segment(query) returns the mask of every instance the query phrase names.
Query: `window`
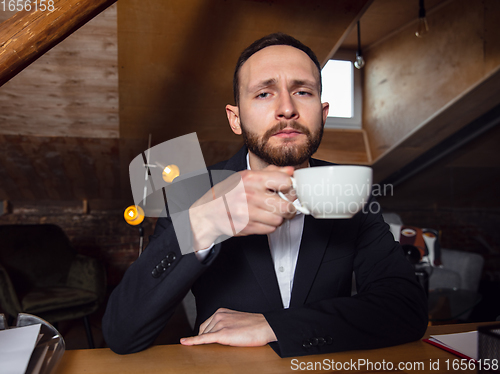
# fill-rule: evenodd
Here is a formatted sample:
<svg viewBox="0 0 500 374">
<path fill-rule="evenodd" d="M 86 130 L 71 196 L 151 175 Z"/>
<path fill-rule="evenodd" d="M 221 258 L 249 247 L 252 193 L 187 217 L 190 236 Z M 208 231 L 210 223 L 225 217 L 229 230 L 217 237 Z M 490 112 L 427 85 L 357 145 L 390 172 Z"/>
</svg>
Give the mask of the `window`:
<svg viewBox="0 0 500 374">
<path fill-rule="evenodd" d="M 326 123 L 325 128 L 361 129 L 361 110 L 362 104 L 361 81 L 361 73 L 359 69 L 354 68 L 353 62 L 355 58 L 355 51 L 340 51 L 335 54 L 334 59 L 329 60 L 322 70 L 322 82 L 323 86 L 322 93 L 322 102 L 328 102 L 330 106 L 329 114 Z"/>
</svg>

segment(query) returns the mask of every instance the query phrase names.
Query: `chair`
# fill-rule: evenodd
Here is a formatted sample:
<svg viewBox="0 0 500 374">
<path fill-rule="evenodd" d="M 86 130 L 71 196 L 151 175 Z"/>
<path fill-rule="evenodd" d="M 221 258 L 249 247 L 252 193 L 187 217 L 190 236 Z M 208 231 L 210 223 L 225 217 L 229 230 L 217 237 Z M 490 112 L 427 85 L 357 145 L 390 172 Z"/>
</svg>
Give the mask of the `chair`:
<svg viewBox="0 0 500 374">
<path fill-rule="evenodd" d="M 429 280 L 429 285 L 430 289 L 444 288 L 463 289 L 477 292 L 479 285 L 484 262 L 484 257 L 476 253 L 447 249 L 441 248 L 441 255 L 443 268 L 434 268 L 431 276 Z"/>
<path fill-rule="evenodd" d="M 477 292 L 479 285 L 482 270 L 484 262 L 484 258 L 480 255 L 476 253 L 441 248 L 441 257 L 442 267 L 433 267 L 429 281 L 429 289 L 435 289 L 439 288 L 462 289 Z M 391 231 L 398 242 L 400 238 L 399 230 L 403 224 L 401 218 L 395 213 L 383 213 L 384 221 L 390 225 Z"/>
<path fill-rule="evenodd" d="M 429 290 L 446 289 L 473 291 L 475 294 L 478 290 L 484 262 L 484 258 L 480 254 L 457 250 L 440 248 L 440 262 L 443 266 L 433 266 L 429 268 Z M 383 213 L 386 223 L 390 225 L 391 232 L 394 234 L 395 240 L 400 241 L 399 231 L 403 225 L 401 218 L 396 213 Z M 460 320 L 467 320 L 473 309 L 467 311 L 460 316 Z"/>
<path fill-rule="evenodd" d="M 13 317 L 20 313 L 27 313 L 35 315 L 53 324 L 65 320 L 83 318 L 90 348 L 94 347 L 93 339 L 88 319 L 88 315 L 94 312 L 104 300 L 106 283 L 105 270 L 102 264 L 98 260 L 85 256 L 76 253 L 62 229 L 56 225 L 49 224 L 45 225 L 0 225 L 0 304 L 5 312 Z"/>
</svg>

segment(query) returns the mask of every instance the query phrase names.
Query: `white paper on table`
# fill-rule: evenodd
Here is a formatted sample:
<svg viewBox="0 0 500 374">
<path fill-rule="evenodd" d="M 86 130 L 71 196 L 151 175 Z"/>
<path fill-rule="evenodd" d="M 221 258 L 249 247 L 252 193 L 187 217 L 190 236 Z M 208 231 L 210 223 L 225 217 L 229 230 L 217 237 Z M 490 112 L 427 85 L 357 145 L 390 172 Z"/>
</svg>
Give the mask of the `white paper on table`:
<svg viewBox="0 0 500 374">
<path fill-rule="evenodd" d="M 41 324 L 33 325 L 5 330 L 0 330 L 0 352 L 1 374 L 24 374 L 27 368 L 30 358 L 35 346 L 40 330 Z"/>
<path fill-rule="evenodd" d="M 471 332 L 449 334 L 443 335 L 431 335 L 431 339 L 433 339 L 438 342 L 458 352 L 475 360 L 479 359 L 478 358 L 478 340 L 477 331 L 469 331 Z"/>
</svg>

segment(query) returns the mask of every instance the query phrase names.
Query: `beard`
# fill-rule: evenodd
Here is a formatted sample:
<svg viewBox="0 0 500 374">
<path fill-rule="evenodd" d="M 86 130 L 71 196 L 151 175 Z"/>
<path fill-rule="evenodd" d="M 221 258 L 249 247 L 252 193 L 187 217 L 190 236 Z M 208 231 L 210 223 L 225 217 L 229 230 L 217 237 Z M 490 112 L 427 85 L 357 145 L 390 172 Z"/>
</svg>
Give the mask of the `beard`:
<svg viewBox="0 0 500 374">
<path fill-rule="evenodd" d="M 259 136 L 247 130 L 243 122 L 240 123 L 244 142 L 248 149 L 268 164 L 275 165 L 280 167 L 289 166 L 296 166 L 300 165 L 310 158 L 316 151 L 321 143 L 323 132 L 323 122 L 318 130 L 313 133 L 307 128 L 294 120 L 292 121 L 282 121 L 265 132 L 263 136 L 259 138 Z M 304 134 L 307 138 L 305 143 L 295 144 L 295 140 L 284 138 L 281 145 L 275 146 L 269 145 L 269 140 L 273 135 L 287 127 L 297 130 Z"/>
</svg>

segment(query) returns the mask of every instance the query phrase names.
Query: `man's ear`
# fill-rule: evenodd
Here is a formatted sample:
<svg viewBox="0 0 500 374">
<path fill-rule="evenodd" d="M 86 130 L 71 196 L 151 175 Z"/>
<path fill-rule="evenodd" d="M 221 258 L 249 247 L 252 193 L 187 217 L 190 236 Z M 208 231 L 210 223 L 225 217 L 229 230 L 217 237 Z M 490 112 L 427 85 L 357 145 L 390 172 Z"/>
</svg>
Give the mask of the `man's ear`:
<svg viewBox="0 0 500 374">
<path fill-rule="evenodd" d="M 329 103 L 327 102 L 323 103 L 322 104 L 322 110 L 323 124 L 326 124 L 327 117 L 329 112 Z"/>
<path fill-rule="evenodd" d="M 242 134 L 240 120 L 239 114 L 239 110 L 238 106 L 226 105 L 226 112 L 229 123 L 232 130 L 235 134 L 240 135 Z"/>
</svg>

